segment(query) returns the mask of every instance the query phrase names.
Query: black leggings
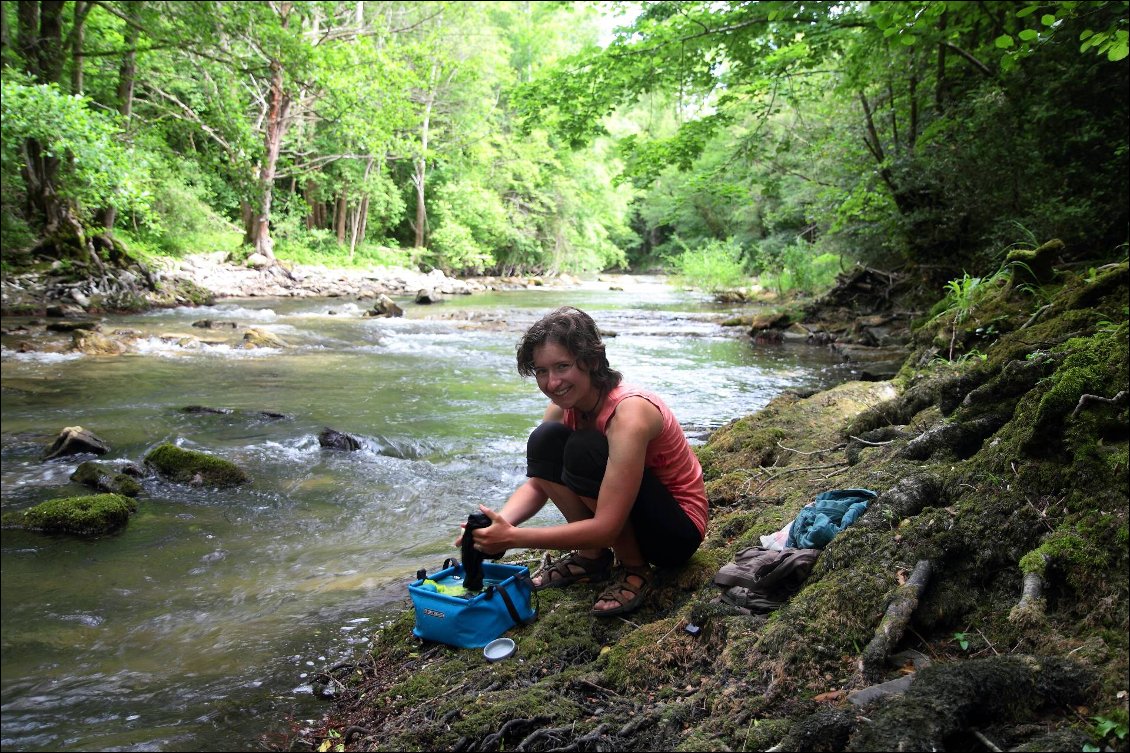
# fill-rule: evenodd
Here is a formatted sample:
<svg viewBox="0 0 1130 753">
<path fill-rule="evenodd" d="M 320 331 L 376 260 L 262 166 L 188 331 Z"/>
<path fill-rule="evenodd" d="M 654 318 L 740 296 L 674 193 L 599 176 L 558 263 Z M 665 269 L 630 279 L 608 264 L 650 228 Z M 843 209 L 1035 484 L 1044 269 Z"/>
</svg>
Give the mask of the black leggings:
<svg viewBox="0 0 1130 753">
<path fill-rule="evenodd" d="M 543 422 L 531 433 L 527 445 L 527 476 L 561 484 L 583 497 L 597 498 L 607 465 L 609 450 L 606 436 L 595 430 L 572 430 L 560 422 Z M 630 520 L 642 553 L 649 562 L 658 566 L 674 566 L 684 564 L 699 547 L 702 539 L 697 528 L 670 492 L 649 468 L 645 468 L 639 492 L 630 513 Z"/>
</svg>

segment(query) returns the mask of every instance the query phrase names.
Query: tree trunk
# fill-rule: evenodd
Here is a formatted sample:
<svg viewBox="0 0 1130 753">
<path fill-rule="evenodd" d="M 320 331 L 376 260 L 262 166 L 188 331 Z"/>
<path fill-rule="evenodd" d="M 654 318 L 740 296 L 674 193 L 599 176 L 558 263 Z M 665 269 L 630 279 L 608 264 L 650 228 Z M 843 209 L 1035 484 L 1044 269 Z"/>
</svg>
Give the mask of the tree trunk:
<svg viewBox="0 0 1130 753">
<path fill-rule="evenodd" d="M 46 154 L 38 140 L 30 139 L 23 144 L 24 165 L 21 169 L 27 193 L 26 206 L 28 222 L 44 235 L 36 251 L 60 258 L 73 258 L 85 263 L 90 263 L 92 247 L 82 228 L 77 208 L 72 201 L 60 198 L 56 185 L 63 155 Z M 62 15 L 65 3 L 58 0 L 21 0 L 17 7 L 18 37 L 17 45 L 24 59 L 26 72 L 36 81 L 43 84 L 62 83 L 64 48 L 62 37 Z"/>
<path fill-rule="evenodd" d="M 352 261 L 359 238 L 363 238 L 363 230 L 364 218 L 368 205 L 368 194 L 364 188 L 372 169 L 375 159 L 370 155 L 367 160 L 362 182 L 362 187 L 361 197 L 351 217 L 351 231 L 349 251 L 349 259 Z"/>
<path fill-rule="evenodd" d="M 249 201 L 241 199 L 240 204 L 241 221 L 244 229 L 244 233 L 243 245 L 254 245 L 255 239 L 255 231 L 257 224 L 255 220 L 256 215 L 253 207 Z"/>
<path fill-rule="evenodd" d="M 127 130 L 132 113 L 132 105 L 136 73 L 136 47 L 139 36 L 139 31 L 137 25 L 128 23 L 125 40 L 126 50 L 119 68 L 119 79 L 116 93 L 118 110 L 123 117 Z M 116 220 L 117 209 L 110 205 L 102 210 L 99 218 L 102 225 L 107 231 L 112 231 Z M 126 5 L 126 11 L 132 19 L 136 20 L 138 16 L 138 1 Z"/>
<path fill-rule="evenodd" d="M 259 180 L 261 195 L 258 214 L 254 221 L 254 250 L 274 261 L 273 244 L 269 226 L 273 197 L 274 183 L 282 138 L 285 132 L 285 120 L 291 99 L 284 90 L 282 66 L 278 61 L 271 61 L 271 72 L 270 101 L 265 132 L 265 157 L 260 171 Z"/>
<path fill-rule="evenodd" d="M 71 93 L 76 94 L 82 94 L 84 89 L 83 67 L 84 63 L 83 49 L 84 41 L 84 26 L 83 22 L 86 11 L 84 7 L 89 4 L 83 0 L 78 0 L 74 5 L 74 23 L 72 33 L 73 40 L 72 57 L 72 86 Z"/>
<path fill-rule="evenodd" d="M 348 216 L 348 205 L 346 193 L 344 189 L 338 194 L 335 216 L 335 230 L 337 241 L 339 245 L 344 245 L 345 241 L 347 220 Z"/>
<path fill-rule="evenodd" d="M 291 98 L 286 90 L 282 65 L 279 60 L 272 59 L 270 63 L 271 74 L 265 128 L 265 154 L 258 177 L 260 196 L 257 215 L 251 219 L 249 230 L 251 244 L 255 251 L 274 261 L 273 242 L 270 233 L 270 221 L 277 164 L 283 138 L 285 134 Z M 283 2 L 278 8 L 281 27 L 285 29 L 289 21 L 289 15 L 293 7 L 293 2 Z"/>
<path fill-rule="evenodd" d="M 426 172 L 427 167 L 426 156 L 429 142 L 430 118 L 435 101 L 439 70 L 438 63 L 433 63 L 428 90 L 425 94 L 424 108 L 421 129 L 420 155 L 415 162 L 415 171 L 413 179 L 416 188 L 417 200 L 415 230 L 415 246 L 422 249 L 426 243 L 427 215 L 425 198 Z"/>
</svg>

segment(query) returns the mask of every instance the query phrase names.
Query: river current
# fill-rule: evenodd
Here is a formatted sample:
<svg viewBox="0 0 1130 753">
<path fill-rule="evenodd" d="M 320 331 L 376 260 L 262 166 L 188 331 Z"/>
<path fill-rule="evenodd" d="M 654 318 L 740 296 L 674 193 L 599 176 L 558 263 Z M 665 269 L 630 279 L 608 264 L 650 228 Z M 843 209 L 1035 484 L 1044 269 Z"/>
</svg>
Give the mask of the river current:
<svg viewBox="0 0 1130 753">
<path fill-rule="evenodd" d="M 68 479 L 84 456 L 42 461 L 41 456 L 63 427 L 81 425 L 111 446 L 103 462 L 141 461 L 148 450 L 165 441 L 225 457 L 248 471 L 253 481 L 232 490 L 198 489 L 146 478 L 137 513 L 122 532 L 95 541 L 6 530 L 2 532 L 2 735 L 3 750 L 35 751 L 260 750 L 263 736 L 319 715 L 326 705 L 311 692 L 315 673 L 362 651 L 374 629 L 406 603 L 404 584 L 419 566 L 434 568 L 450 555 L 460 521 L 481 502 L 497 507 L 524 478 L 524 440 L 547 403 L 532 381 L 516 375 L 514 349 L 524 327 L 557 305 L 574 304 L 590 312 L 607 335 L 608 358 L 627 380 L 663 394 L 694 443 L 727 421 L 754 412 L 786 388 L 820 388 L 845 378 L 827 352 L 804 346 L 754 347 L 741 329 L 719 325 L 736 310 L 650 278 L 637 278 L 621 291 L 594 283 L 584 287 L 475 294 L 426 307 L 399 300 L 407 315 L 397 319 L 362 318 L 365 304 L 338 299 L 229 299 L 210 307 L 173 309 L 105 318 L 102 331 L 131 330 L 137 338 L 129 353 L 113 357 L 19 352 L 6 341 L 2 355 L 2 510 L 12 512 L 55 497 L 91 493 Z M 206 318 L 265 330 L 283 339 L 287 347 L 243 350 L 220 344 L 178 342 L 177 334 L 202 336 L 191 324 Z M 355 453 L 322 449 L 317 436 L 326 427 L 353 435 L 364 443 Z M 225 409 L 224 413 L 185 412 L 189 405 Z M 561 520 L 545 509 L 534 522 Z"/>
</svg>

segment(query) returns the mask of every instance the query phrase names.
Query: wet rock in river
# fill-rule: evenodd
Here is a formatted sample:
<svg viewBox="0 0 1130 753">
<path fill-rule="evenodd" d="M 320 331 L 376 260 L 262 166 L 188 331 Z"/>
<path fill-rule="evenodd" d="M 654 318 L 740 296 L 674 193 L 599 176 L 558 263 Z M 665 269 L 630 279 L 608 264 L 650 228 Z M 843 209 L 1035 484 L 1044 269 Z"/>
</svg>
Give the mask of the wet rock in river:
<svg viewBox="0 0 1130 753">
<path fill-rule="evenodd" d="M 352 436 L 327 427 L 319 435 L 319 445 L 327 448 L 347 451 L 352 452 L 360 449 L 363 445 L 359 440 Z"/>
<path fill-rule="evenodd" d="M 64 427 L 42 459 L 47 460 L 65 456 L 86 453 L 91 453 L 101 455 L 107 453 L 110 448 L 104 441 L 91 432 L 80 426 Z"/>
<path fill-rule="evenodd" d="M 20 512 L 8 513 L 3 516 L 3 527 L 39 531 L 47 533 L 65 533 L 83 536 L 97 536 L 115 531 L 126 525 L 130 516 L 136 509 L 136 502 L 120 494 L 108 493 L 94 495 L 53 499 Z"/>
<path fill-rule="evenodd" d="M 72 341 L 72 349 L 88 355 L 119 355 L 125 352 L 125 346 L 119 341 L 106 336 L 100 333 L 83 329 L 85 330 L 75 330 Z"/>
<path fill-rule="evenodd" d="M 244 334 L 242 343 L 240 347 L 247 349 L 260 347 L 273 348 L 283 348 L 287 347 L 286 343 L 281 338 L 265 330 L 251 329 Z"/>
<path fill-rule="evenodd" d="M 136 497 L 141 491 L 141 486 L 135 478 L 108 465 L 94 461 L 85 461 L 79 465 L 69 479 L 99 491 L 114 493 L 129 497 Z"/>
<path fill-rule="evenodd" d="M 250 478 L 247 473 L 233 463 L 202 452 L 182 449 L 168 442 L 160 444 L 145 456 L 145 464 L 170 481 L 188 484 L 192 486 L 207 486 L 221 488 L 233 486 L 248 482 Z"/>
</svg>

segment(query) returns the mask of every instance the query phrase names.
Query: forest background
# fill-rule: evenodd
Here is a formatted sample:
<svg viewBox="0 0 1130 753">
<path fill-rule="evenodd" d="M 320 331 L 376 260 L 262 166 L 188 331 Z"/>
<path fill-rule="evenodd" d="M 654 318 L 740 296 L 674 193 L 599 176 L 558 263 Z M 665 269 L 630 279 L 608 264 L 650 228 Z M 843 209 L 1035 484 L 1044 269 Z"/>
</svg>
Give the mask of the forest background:
<svg viewBox="0 0 1130 753">
<path fill-rule="evenodd" d="M 23 261 L 47 261 L 82 274 L 134 259 L 212 250 L 330 266 L 397 265 L 464 275 L 666 269 L 713 291 L 749 286 L 757 275 L 768 288 L 811 290 L 854 262 L 914 269 L 933 294 L 961 274 L 993 272 L 1011 248 L 1061 238 L 1070 264 L 1125 258 L 1127 235 L 1127 2 L 654 2 L 91 2 L 3 3 L 2 259 L 6 270 Z"/>
</svg>

